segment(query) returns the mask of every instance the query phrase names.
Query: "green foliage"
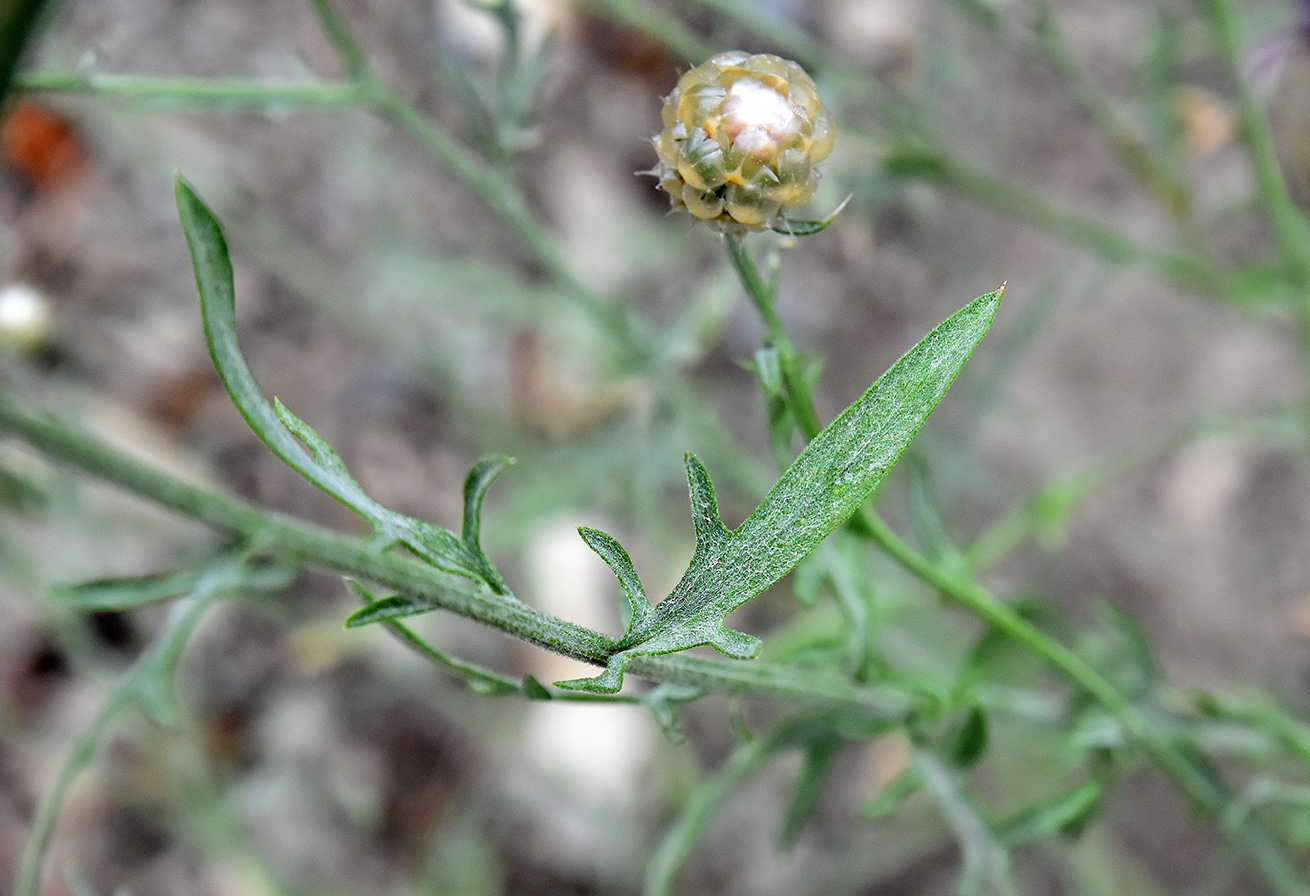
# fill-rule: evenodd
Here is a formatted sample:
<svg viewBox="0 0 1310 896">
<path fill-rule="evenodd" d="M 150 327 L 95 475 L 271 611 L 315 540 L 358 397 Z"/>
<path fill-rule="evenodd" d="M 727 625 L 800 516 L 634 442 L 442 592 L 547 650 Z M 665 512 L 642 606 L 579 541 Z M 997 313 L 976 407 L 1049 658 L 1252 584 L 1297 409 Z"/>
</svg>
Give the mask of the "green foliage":
<svg viewBox="0 0 1310 896">
<path fill-rule="evenodd" d="M 487 487 L 499 472 L 512 461 L 507 458 L 488 458 L 474 466 L 466 480 L 463 537 L 433 524 L 399 514 L 377 503 L 362 490 L 331 446 L 276 399 L 269 406 L 241 354 L 237 339 L 232 267 L 224 236 L 214 216 L 189 186 L 180 177 L 176 180 L 176 194 L 180 217 L 190 247 L 200 293 L 207 340 L 214 363 L 230 396 L 255 433 L 292 469 L 371 523 L 380 550 L 400 543 L 442 571 L 477 579 L 502 594 L 506 587 L 479 546 L 480 510 Z M 295 440 L 311 449 L 308 457 Z"/>
<path fill-rule="evenodd" d="M 631 607 L 631 620 L 601 676 L 564 683 L 567 687 L 612 692 L 621 688 L 625 664 L 633 656 L 662 654 L 708 644 L 730 657 L 751 658 L 758 652 L 759 639 L 726 628 L 723 618 L 787 573 L 866 500 L 895 464 L 983 336 L 995 313 L 1001 297 L 1001 290 L 980 297 L 937 327 L 896 363 L 810 443 L 752 514 L 734 531 L 723 526 L 710 476 L 694 455 L 686 459 L 697 545 L 689 566 L 672 593 L 651 610 L 627 554 L 613 540 L 594 532 L 583 535 L 617 574 Z"/>
<path fill-rule="evenodd" d="M 149 580 L 89 583 L 64 589 L 65 597 L 84 606 L 104 606 L 104 596 L 114 595 L 114 606 L 137 606 L 160 598 L 162 589 L 183 596 L 169 610 L 167 621 L 149 648 L 138 658 L 74 746 L 37 811 L 19 869 L 15 893 L 36 895 L 41 891 L 42 864 L 52 840 L 61 809 L 75 781 L 91 762 L 110 729 L 127 709 L 137 708 L 161 726 L 178 726 L 184 714 L 174 688 L 175 673 L 184 650 L 200 620 L 217 601 L 237 595 L 251 595 L 284 589 L 298 570 L 285 564 L 255 560 L 246 549 L 217 554 L 209 563 L 195 569 Z"/>
<path fill-rule="evenodd" d="M 344 626 L 383 630 L 474 694 L 525 700 L 641 705 L 671 742 L 682 742 L 687 704 L 716 693 L 736 700 L 726 755 L 681 795 L 646 868 L 645 893 L 671 894 L 728 800 L 775 763 L 794 774 L 773 830 L 780 851 L 800 843 L 859 752 L 879 743 L 903 746 L 903 762 L 877 791 L 859 795 L 877 838 L 917 837 L 924 848 L 946 837 L 958 845 L 960 894 L 1019 894 L 1026 844 L 1042 843 L 1052 856 L 1095 842 L 1103 812 L 1122 792 L 1125 778 L 1151 766 L 1174 783 L 1197 821 L 1213 826 L 1279 896 L 1309 893 L 1303 853 L 1310 844 L 1310 725 L 1266 695 L 1181 694 L 1171 687 L 1151 639 L 1131 616 L 1104 604 L 1088 620 L 1056 611 L 1049 597 L 1021 583 L 1006 597 L 985 586 L 990 568 L 1022 546 L 1056 549 L 1088 497 L 1193 437 L 1192 433 L 1041 483 L 965 542 L 945 466 L 974 464 L 963 446 L 904 454 L 998 313 L 1001 290 L 982 296 L 937 326 L 826 427 L 813 399 L 820 369 L 794 347 L 777 307 L 783 246 L 829 227 L 846 203 L 821 221 L 783 220 L 758 243 L 727 237 L 727 260 L 762 321 L 763 342 L 746 364 L 758 380 L 776 483 L 685 383 L 685 342 L 713 340 L 727 313 L 707 299 L 668 325 L 639 317 L 634 304 L 593 290 L 518 186 L 523 152 L 532 142 L 553 45 L 527 46 L 520 14 L 511 0 L 473 3 L 499 25 L 505 61 L 491 76 L 443 59 L 443 73 L 464 116 L 465 134 L 454 136 L 381 79 L 330 0 L 309 0 L 347 73 L 340 83 L 143 78 L 82 72 L 22 76 L 19 86 L 170 105 L 257 110 L 313 105 L 368 110 L 414 138 L 517 237 L 534 273 L 533 285 L 497 256 L 471 292 L 500 292 L 494 321 L 537 322 L 545 313 L 583 322 L 620 373 L 649 383 L 652 426 L 558 446 L 574 480 L 532 488 L 528 459 L 505 491 L 525 502 L 622 507 L 632 480 L 643 537 L 666 538 L 652 495 L 677 473 L 633 474 L 626 451 L 665 471 L 683 453 L 696 541 L 690 562 L 670 594 L 653 604 L 626 548 L 595 527 L 578 532 L 618 580 L 624 627 L 617 639 L 539 611 L 518 597 L 484 548 L 483 509 L 490 485 L 514 461 L 496 452 L 474 463 L 464 482 L 459 525 L 450 529 L 388 509 L 365 492 L 332 445 L 276 398 L 266 399 L 240 350 L 231 257 L 217 218 L 183 179 L 176 180 L 176 203 L 194 264 L 209 350 L 224 387 L 252 430 L 284 463 L 367 522 L 365 538 L 328 531 L 187 483 L 112 449 L 74 425 L 25 408 L 0 367 L 0 428 L 43 454 L 214 526 L 228 546 L 151 576 L 99 578 L 54 588 L 55 609 L 129 612 L 172 599 L 166 622 L 75 745 L 36 815 L 16 894 L 36 896 L 61 805 L 127 708 L 169 727 L 187 716 L 173 688 L 178 660 L 207 609 L 220 599 L 267 596 L 284 588 L 306 562 L 342 573 L 360 604 Z M 1283 317 L 1310 334 L 1310 228 L 1283 186 L 1261 109 L 1240 86 L 1235 104 L 1276 248 L 1267 257 L 1231 262 L 1210 247 L 1189 190 L 1174 103 L 1197 36 L 1179 28 L 1177 10 L 1156 13 L 1145 36 L 1136 106 L 1113 101 L 1088 80 L 1051 4 L 1035 1 L 1021 24 L 993 2 L 955 0 L 975 53 L 1004 52 L 1042 66 L 1065 90 L 1124 169 L 1178 231 L 1147 243 L 977 167 L 939 131 L 931 71 L 922 96 L 906 95 L 840 63 L 808 36 L 733 0 L 699 0 L 706 17 L 760 34 L 807 64 L 854 121 L 843 125 L 861 173 L 835 173 L 857 203 L 910 184 L 956 192 L 1079 249 L 1098 264 L 1132 266 L 1206 298 Z M 508 674 L 439 649 L 411 620 L 441 610 L 604 669 L 593 677 L 551 684 L 530 673 Z M 1021 351 L 1039 342 L 1062 290 L 1054 285 L 1024 313 L 965 396 L 976 423 Z M 591 5 L 695 62 L 723 49 L 657 4 L 596 0 Z M 496 889 L 488 868 L 438 868 L 450 854 L 492 861 L 475 824 L 460 824 L 429 860 L 428 885 Z M 53 513 L 55 488 L 0 456 L 0 506 L 24 516 Z M 1241 52 L 1234 4 L 1205 0 L 1206 38 L 1233 70 Z M 727 617 L 793 572 L 794 601 L 760 611 L 758 637 L 728 628 Z M 512 437 L 474 397 L 466 405 L 485 433 L 478 450 L 509 450 Z M 1282 442 L 1304 449 L 1306 416 L 1299 406 L 1258 424 L 1292 432 Z M 735 530 L 723 525 L 718 503 L 729 491 L 742 508 L 760 503 Z M 1070 882 L 1069 892 L 1114 893 L 1115 868 L 1102 867 L 1096 880 Z M 27 25 L 0 52 L 0 70 L 17 58 Z M 490 524 L 490 553 L 511 539 Z M 650 684 L 623 687 L 628 672 Z M 711 645 L 727 658 L 689 651 Z"/>
</svg>

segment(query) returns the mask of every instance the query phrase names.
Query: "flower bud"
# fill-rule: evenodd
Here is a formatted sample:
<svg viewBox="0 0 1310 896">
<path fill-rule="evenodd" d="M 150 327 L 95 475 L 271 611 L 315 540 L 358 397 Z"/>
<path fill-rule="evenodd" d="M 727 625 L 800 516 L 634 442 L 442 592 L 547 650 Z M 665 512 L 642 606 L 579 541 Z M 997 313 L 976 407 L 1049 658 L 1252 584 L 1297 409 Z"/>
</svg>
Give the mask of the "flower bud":
<svg viewBox="0 0 1310 896">
<path fill-rule="evenodd" d="M 830 154 L 835 139 L 830 119 L 821 105 L 813 81 L 797 63 L 772 55 L 736 51 L 719 54 L 685 73 L 663 104 L 663 131 L 653 141 L 660 160 L 652 172 L 674 205 L 728 233 L 767 229 L 788 209 L 803 206 L 813 197 L 819 176 L 814 166 Z"/>
</svg>

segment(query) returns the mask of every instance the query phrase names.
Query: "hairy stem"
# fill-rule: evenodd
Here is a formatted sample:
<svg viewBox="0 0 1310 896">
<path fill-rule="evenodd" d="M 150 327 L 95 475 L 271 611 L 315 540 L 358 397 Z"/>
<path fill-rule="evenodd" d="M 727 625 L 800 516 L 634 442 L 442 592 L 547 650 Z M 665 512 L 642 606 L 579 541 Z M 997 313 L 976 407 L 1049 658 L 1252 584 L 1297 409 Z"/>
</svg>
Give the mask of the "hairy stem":
<svg viewBox="0 0 1310 896">
<path fill-rule="evenodd" d="M 225 533 L 241 536 L 251 542 L 429 602 L 434 607 L 469 618 L 551 651 L 603 667 L 616 642 L 605 635 L 532 608 L 510 595 L 500 595 L 463 577 L 444 573 L 410 556 L 380 552 L 364 540 L 257 507 L 239 499 L 175 478 L 166 472 L 128 456 L 86 433 L 48 416 L 31 413 L 0 397 L 0 432 L 12 433 L 51 458 L 65 462 Z M 837 672 L 757 661 L 747 662 L 677 654 L 634 658 L 628 668 L 637 675 L 661 682 L 691 686 L 717 692 L 848 705 L 899 718 L 915 710 L 921 699 L 887 687 L 856 687 Z"/>
</svg>

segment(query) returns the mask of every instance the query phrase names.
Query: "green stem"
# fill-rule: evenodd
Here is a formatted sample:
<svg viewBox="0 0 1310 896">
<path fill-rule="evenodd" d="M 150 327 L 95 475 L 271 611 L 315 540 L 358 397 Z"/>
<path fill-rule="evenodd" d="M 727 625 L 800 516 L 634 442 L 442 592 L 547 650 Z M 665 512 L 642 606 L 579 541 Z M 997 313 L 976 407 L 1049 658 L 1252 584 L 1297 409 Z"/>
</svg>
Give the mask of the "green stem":
<svg viewBox="0 0 1310 896">
<path fill-rule="evenodd" d="M 445 132 L 425 117 L 406 99 L 375 74 L 366 55 L 328 0 L 311 0 L 327 34 L 343 57 L 351 80 L 377 111 L 408 131 L 505 220 L 533 254 L 569 292 L 584 310 L 612 337 L 629 352 L 643 358 L 650 354 L 650 340 L 638 330 L 630 317 L 602 300 L 580 278 L 569 262 L 562 248 L 527 207 L 516 184 L 506 178 L 504 170 L 476 158 Z"/>
<path fill-rule="evenodd" d="M 1231 278 L 1218 271 L 1208 262 L 1189 254 L 1148 248 L 1115 230 L 1057 208 L 1035 194 L 1021 190 L 1016 185 L 956 161 L 930 148 L 904 147 L 892 151 L 882 160 L 886 170 L 894 174 L 929 179 L 951 188 L 995 210 L 1052 234 L 1072 245 L 1083 247 L 1109 262 L 1120 265 L 1139 265 L 1206 295 L 1226 295 Z"/>
<path fill-rule="evenodd" d="M 30 413 L 0 397 L 0 432 L 11 432 L 53 459 L 63 461 L 219 530 L 311 561 L 355 578 L 371 581 L 431 603 L 432 607 L 455 613 L 551 651 L 603 667 L 614 648 L 613 638 L 536 610 L 509 595 L 500 595 L 461 577 L 443 573 L 417 559 L 396 553 L 379 553 L 368 542 L 257 507 L 233 497 L 186 482 L 116 450 L 92 436 L 47 416 Z M 633 673 L 654 680 L 720 692 L 851 705 L 896 718 L 913 711 L 921 699 L 893 689 L 856 687 L 834 672 L 756 661 L 749 663 L 677 654 L 634 658 L 628 666 Z"/>
<path fill-rule="evenodd" d="M 904 541 L 873 510 L 863 507 L 853 520 L 854 526 L 909 572 L 1042 659 L 1109 710 L 1129 736 L 1141 744 L 1197 805 L 1221 818 L 1232 797 L 1204 763 L 1181 750 L 1171 739 L 1159 733 L 1151 718 L 1093 666 L 1018 614 L 974 579 L 944 570 Z M 1271 834 L 1252 820 L 1229 828 L 1228 832 L 1282 896 L 1308 896 L 1310 890 Z M 759 309 L 780 357 L 792 350 L 773 308 L 773 294 L 737 238 L 729 237 L 730 254 L 744 285 Z M 803 381 L 795 391 L 788 383 L 788 399 L 794 404 L 808 403 L 808 414 L 801 408 L 795 419 L 817 418 L 808 388 Z"/>
<path fill-rule="evenodd" d="M 1056 20 L 1054 11 L 1046 0 L 1034 3 L 1035 20 L 1033 40 L 1005 40 L 1006 34 L 994 31 L 1011 49 L 1031 49 L 1050 63 L 1110 148 L 1143 188 L 1175 219 L 1182 219 L 1188 210 L 1189 198 L 1186 188 L 1158 164 L 1137 133 L 1105 99 L 1102 91 L 1089 81 Z"/>
<path fill-rule="evenodd" d="M 1236 83 L 1238 118 L 1250 152 L 1261 203 L 1267 210 L 1283 252 L 1290 286 L 1297 302 L 1296 307 L 1307 387 L 1305 424 L 1310 432 L 1310 224 L 1289 193 L 1282 175 L 1267 117 L 1259 101 L 1246 86 L 1240 70 L 1241 53 L 1238 29 L 1232 4 L 1227 0 L 1204 0 L 1219 46 Z"/>
<path fill-rule="evenodd" d="M 353 81 L 359 82 L 371 76 L 371 70 L 368 64 L 367 56 L 351 34 L 345 22 L 328 0 L 309 0 L 315 11 L 326 34 L 341 55 L 349 77 Z"/>
<path fill-rule="evenodd" d="M 781 376 L 788 405 L 799 428 L 807 440 L 814 438 L 823 428 L 814 406 L 809 385 L 804 374 L 801 357 L 797 354 L 776 311 L 776 297 L 774 288 L 763 279 L 749 254 L 741 237 L 729 234 L 725 236 L 731 259 L 750 297 L 765 325 L 768 341 L 778 355 Z"/>
<path fill-rule="evenodd" d="M 1203 0 L 1203 5 L 1209 13 L 1219 47 L 1233 76 L 1237 91 L 1239 121 L 1250 152 L 1260 198 L 1267 210 L 1284 253 L 1299 287 L 1310 281 L 1310 226 L 1288 192 L 1281 172 L 1267 118 L 1258 100 L 1246 87 L 1240 72 L 1241 53 L 1238 29 L 1232 5 L 1228 0 Z"/>
<path fill-rule="evenodd" d="M 760 738 L 740 745 L 711 779 L 697 788 L 688 804 L 681 812 L 676 823 L 669 828 L 656 848 L 648 864 L 642 891 L 644 896 L 669 896 L 673 893 L 678 875 L 703 837 L 715 811 L 736 786 L 746 779 L 769 759 L 775 746 L 768 738 Z"/>
<path fill-rule="evenodd" d="M 976 581 L 947 575 L 904 541 L 877 515 L 867 511 L 863 518 L 873 541 L 910 572 L 945 596 L 953 599 L 984 621 L 1034 653 L 1107 708 L 1131 737 L 1141 744 L 1197 805 L 1220 819 L 1233 797 L 1209 769 L 1158 732 L 1151 718 L 1090 664 L 1026 620 Z M 1281 895 L 1306 896 L 1310 889 L 1273 837 L 1264 828 L 1248 818 L 1248 822 L 1227 830 Z"/>
<path fill-rule="evenodd" d="M 361 91 L 355 84 L 305 83 L 272 83 L 261 80 L 241 78 L 208 79 L 187 77 L 149 77 L 92 72 L 44 72 L 20 75 L 15 86 L 24 91 L 55 91 L 72 94 L 93 94 L 114 96 L 122 99 L 147 101 L 163 105 L 213 106 L 241 109 L 274 107 L 280 105 L 313 106 L 351 106 L 361 103 Z"/>
<path fill-rule="evenodd" d="M 335 569 L 429 601 L 437 608 L 452 611 L 567 656 L 602 665 L 612 648 L 612 640 L 596 632 L 537 611 L 512 598 L 500 595 L 459 576 L 443 573 L 414 558 L 394 553 L 379 553 L 364 540 L 322 528 L 165 475 L 161 470 L 118 452 L 88 434 L 74 430 L 49 417 L 30 414 L 0 398 L 0 429 L 14 432 L 47 455 L 64 460 L 221 531 L 243 536 L 257 543 L 269 544 Z"/>
<path fill-rule="evenodd" d="M 577 274 L 559 243 L 530 211 L 513 179 L 507 179 L 503 169 L 476 158 L 372 71 L 365 54 L 327 0 L 310 0 L 345 64 L 350 79 L 345 83 L 272 84 L 252 79 L 159 78 L 97 73 L 40 73 L 20 78 L 21 89 L 104 94 L 159 104 L 238 108 L 266 108 L 279 105 L 324 106 L 352 106 L 370 108 L 411 134 L 510 226 L 533 255 L 565 289 L 565 293 L 634 360 L 645 361 L 655 353 L 652 338 L 630 315 L 599 297 Z"/>
</svg>

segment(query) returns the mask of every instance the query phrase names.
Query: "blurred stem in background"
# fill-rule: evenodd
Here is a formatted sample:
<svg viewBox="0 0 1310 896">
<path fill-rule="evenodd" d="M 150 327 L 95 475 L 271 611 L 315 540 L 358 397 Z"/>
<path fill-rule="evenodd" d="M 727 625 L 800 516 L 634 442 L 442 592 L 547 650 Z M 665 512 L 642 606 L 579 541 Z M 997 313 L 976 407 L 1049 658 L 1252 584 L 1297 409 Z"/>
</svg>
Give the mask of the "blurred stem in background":
<svg viewBox="0 0 1310 896">
<path fill-rule="evenodd" d="M 1259 195 L 1268 214 L 1282 252 L 1281 265 L 1285 290 L 1297 319 L 1302 347 L 1304 420 L 1307 436 L 1310 440 L 1310 225 L 1303 210 L 1296 205 L 1289 191 L 1277 157 L 1267 115 L 1241 74 L 1241 51 L 1234 8 L 1230 0 L 1203 0 L 1202 5 L 1208 13 L 1219 47 L 1238 91 L 1237 110 L 1242 133 L 1249 149 Z M 1302 100 L 1310 103 L 1310 96 Z"/>
</svg>

